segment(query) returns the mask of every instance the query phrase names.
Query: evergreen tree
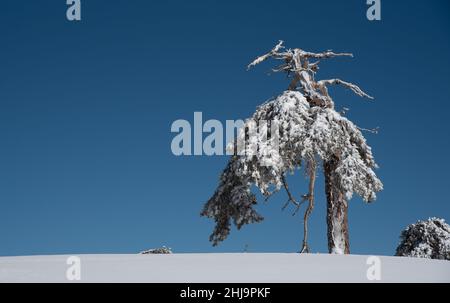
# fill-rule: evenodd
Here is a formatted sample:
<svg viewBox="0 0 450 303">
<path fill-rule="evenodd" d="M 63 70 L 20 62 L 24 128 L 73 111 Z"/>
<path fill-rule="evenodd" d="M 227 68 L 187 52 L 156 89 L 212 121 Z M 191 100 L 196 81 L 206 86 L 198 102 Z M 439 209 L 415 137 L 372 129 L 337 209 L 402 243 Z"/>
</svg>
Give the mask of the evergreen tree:
<svg viewBox="0 0 450 303">
<path fill-rule="evenodd" d="M 315 81 L 315 76 L 319 68 L 319 62 L 323 59 L 341 56 L 353 56 L 348 53 L 336 53 L 329 51 L 318 53 L 307 52 L 300 49 L 285 49 L 281 40 L 270 52 L 255 59 L 248 67 L 248 69 L 270 58 L 281 61 L 281 65 L 273 69 L 274 72 L 285 72 L 291 80 L 287 90 L 272 100 L 258 107 L 253 116 L 246 120 L 235 141 L 228 146 L 234 153 L 220 178 L 219 187 L 205 205 L 201 215 L 214 219 L 216 224 L 210 240 L 216 245 L 228 237 L 232 221 L 240 229 L 243 225 L 264 220 L 254 208 L 257 203 L 256 197 L 251 191 L 251 186 L 255 185 L 267 199 L 283 188 L 286 192 L 288 199 L 283 208 L 293 204 L 296 213 L 302 205 L 306 204 L 304 219 L 304 238 L 300 252 L 308 252 L 309 248 L 307 243 L 308 219 L 314 207 L 314 191 L 317 168 L 322 165 L 325 178 L 325 186 L 327 201 L 328 244 L 330 253 L 344 254 L 350 252 L 347 214 L 348 202 L 355 192 L 369 203 L 376 199 L 376 192 L 382 190 L 383 185 L 374 172 L 376 165 L 371 150 L 362 134 L 361 129 L 335 110 L 334 101 L 328 93 L 328 85 L 341 85 L 348 88 L 361 97 L 373 99 L 354 84 L 337 79 Z M 308 193 L 297 199 L 290 192 L 286 176 L 303 166 L 309 180 Z"/>
<path fill-rule="evenodd" d="M 425 258 L 450 260 L 450 225 L 446 224 L 444 219 L 435 218 L 431 218 L 425 221 L 418 221 L 417 223 L 409 225 L 401 234 L 401 241 L 396 250 L 396 256 L 416 257 Z"/>
</svg>

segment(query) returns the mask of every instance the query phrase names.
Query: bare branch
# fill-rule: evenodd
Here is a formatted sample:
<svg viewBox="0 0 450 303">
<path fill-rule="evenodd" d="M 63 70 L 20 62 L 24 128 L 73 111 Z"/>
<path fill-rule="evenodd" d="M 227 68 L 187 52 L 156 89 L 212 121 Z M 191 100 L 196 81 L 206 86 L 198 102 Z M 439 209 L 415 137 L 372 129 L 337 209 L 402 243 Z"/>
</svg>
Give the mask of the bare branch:
<svg viewBox="0 0 450 303">
<path fill-rule="evenodd" d="M 363 91 L 356 85 L 339 79 L 330 79 L 328 80 L 322 80 L 317 82 L 318 86 L 321 87 L 329 85 L 341 85 L 352 90 L 354 93 L 362 97 L 365 97 L 369 99 L 375 99 Z"/>
<path fill-rule="evenodd" d="M 317 61 L 313 63 L 309 63 L 308 65 L 309 69 L 310 70 L 314 73 L 315 73 L 319 70 L 319 66 L 318 66 L 320 62 L 320 60 Z"/>
<path fill-rule="evenodd" d="M 346 107 L 343 107 L 341 111 L 340 112 L 341 115 L 346 115 L 346 114 L 350 109 Z"/>
<path fill-rule="evenodd" d="M 247 66 L 247 70 L 251 69 L 254 66 L 261 63 L 271 57 L 278 53 L 279 50 L 283 48 L 284 48 L 282 39 L 280 40 L 278 44 L 269 52 L 263 55 L 258 57 L 252 62 Z"/>
<path fill-rule="evenodd" d="M 314 206 L 314 191 L 316 176 L 316 163 L 315 159 L 311 159 L 308 163 L 308 167 L 307 168 L 310 180 L 309 187 L 309 192 L 307 196 L 308 203 L 308 207 L 305 212 L 304 217 L 304 236 L 302 246 L 301 253 L 309 252 L 309 247 L 307 243 L 308 237 L 308 220 L 313 210 Z"/>
<path fill-rule="evenodd" d="M 330 50 L 323 52 L 320 53 L 306 52 L 302 50 L 301 51 L 301 56 L 305 58 L 311 58 L 320 59 L 337 57 L 344 56 L 349 57 L 353 57 L 353 54 L 351 53 L 334 53 L 334 52 Z"/>
<path fill-rule="evenodd" d="M 313 210 L 314 206 L 314 191 L 316 176 L 316 163 L 315 159 L 308 160 L 307 168 L 307 172 L 309 176 L 310 181 L 308 190 L 309 190 L 308 194 L 302 196 L 302 201 L 299 202 L 294 198 L 289 189 L 288 184 L 284 175 L 281 178 L 284 187 L 288 196 L 288 200 L 282 208 L 283 210 L 291 203 L 296 206 L 293 216 L 297 214 L 301 206 L 304 202 L 308 201 L 308 206 L 305 212 L 304 217 L 304 236 L 302 244 L 301 253 L 309 252 L 309 248 L 307 243 L 308 235 L 308 220 Z"/>
<path fill-rule="evenodd" d="M 302 195 L 302 200 L 296 208 L 293 213 L 292 216 L 294 216 L 299 212 L 300 208 L 301 205 L 307 201 L 308 201 L 309 197 L 309 195 L 305 194 L 307 195 Z"/>
<path fill-rule="evenodd" d="M 314 74 L 318 71 L 320 60 L 323 59 L 344 56 L 353 57 L 352 53 L 335 53 L 330 50 L 319 53 L 307 52 L 299 48 L 292 49 L 288 49 L 284 51 L 279 51 L 284 48 L 282 40 L 269 52 L 257 58 L 247 66 L 247 70 L 256 65 L 270 58 L 283 61 L 284 63 L 272 69 L 272 72 L 286 72 L 288 76 L 292 75 L 292 79 L 287 90 L 293 90 L 302 89 L 304 94 L 310 100 L 312 104 L 324 107 L 333 107 L 334 103 L 328 94 L 325 86 L 331 84 L 341 84 L 351 89 L 357 94 L 364 97 L 371 98 L 355 85 L 338 79 L 326 80 L 320 83 L 314 80 Z M 311 59 L 318 59 L 312 63 L 308 61 Z"/>
<path fill-rule="evenodd" d="M 283 205 L 282 210 L 286 209 L 287 206 L 291 203 L 296 207 L 293 213 L 292 212 L 292 216 L 295 216 L 298 212 L 300 209 L 301 205 L 307 201 L 308 201 L 309 197 L 309 195 L 304 195 L 302 196 L 302 200 L 299 202 L 294 198 L 289 189 L 288 184 L 285 178 L 285 176 L 282 176 L 281 181 L 282 179 L 283 186 L 285 189 L 288 196 L 288 198 L 287 202 Z"/>
<path fill-rule="evenodd" d="M 273 73 L 274 72 L 290 72 L 290 69 L 288 65 L 284 64 L 280 65 L 276 67 L 271 69 Z"/>
<path fill-rule="evenodd" d="M 360 131 L 364 131 L 369 132 L 374 134 L 378 134 L 379 132 L 379 127 L 371 128 L 373 129 L 362 128 L 357 126 L 357 127 Z"/>
<path fill-rule="evenodd" d="M 282 208 L 283 210 L 291 203 L 298 207 L 302 204 L 298 202 L 297 202 L 295 198 L 293 196 L 290 191 L 286 180 L 284 174 L 281 178 L 283 185 L 288 196 L 288 200 L 284 206 Z"/>
</svg>

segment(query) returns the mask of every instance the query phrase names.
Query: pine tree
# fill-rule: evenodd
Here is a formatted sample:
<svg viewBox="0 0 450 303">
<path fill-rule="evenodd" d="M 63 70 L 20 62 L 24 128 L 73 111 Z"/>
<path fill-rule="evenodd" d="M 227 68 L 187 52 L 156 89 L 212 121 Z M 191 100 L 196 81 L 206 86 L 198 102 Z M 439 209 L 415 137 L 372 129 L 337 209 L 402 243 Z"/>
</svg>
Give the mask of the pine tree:
<svg viewBox="0 0 450 303">
<path fill-rule="evenodd" d="M 232 221 L 239 229 L 246 224 L 258 222 L 264 219 L 254 208 L 257 203 L 256 197 L 251 190 L 252 184 L 257 186 L 266 199 L 283 188 L 286 192 L 288 198 L 282 209 L 292 205 L 296 214 L 302 205 L 306 204 L 303 229 L 304 235 L 301 252 L 308 252 L 308 219 L 314 207 L 314 191 L 317 169 L 322 164 L 326 183 L 328 239 L 329 252 L 338 254 L 349 253 L 349 241 L 347 211 L 349 201 L 354 193 L 360 195 L 366 203 L 376 199 L 376 192 L 382 190 L 383 185 L 374 172 L 376 165 L 371 150 L 362 134 L 361 129 L 335 110 L 334 101 L 328 93 L 328 85 L 341 85 L 348 88 L 361 97 L 373 99 L 354 84 L 337 79 L 315 81 L 315 77 L 322 59 L 353 55 L 348 53 L 336 53 L 329 51 L 318 53 L 307 52 L 300 49 L 285 49 L 281 40 L 270 52 L 255 59 L 248 67 L 249 69 L 270 58 L 281 61 L 281 65 L 277 66 L 273 71 L 286 73 L 291 80 L 287 90 L 272 100 L 258 107 L 253 116 L 246 120 L 235 141 L 228 146 L 234 153 L 220 178 L 219 186 L 212 197 L 207 201 L 201 214 L 215 220 L 216 225 L 210 239 L 215 246 L 229 235 Z M 290 192 L 286 176 L 303 166 L 309 180 L 308 193 L 297 199 Z"/>
<path fill-rule="evenodd" d="M 439 259 L 450 260 L 450 225 L 446 224 L 444 219 L 435 218 L 431 218 L 424 221 L 418 221 L 417 223 L 409 225 L 401 234 L 400 238 L 401 240 L 396 250 L 396 256 L 416 257 L 423 258 Z"/>
</svg>

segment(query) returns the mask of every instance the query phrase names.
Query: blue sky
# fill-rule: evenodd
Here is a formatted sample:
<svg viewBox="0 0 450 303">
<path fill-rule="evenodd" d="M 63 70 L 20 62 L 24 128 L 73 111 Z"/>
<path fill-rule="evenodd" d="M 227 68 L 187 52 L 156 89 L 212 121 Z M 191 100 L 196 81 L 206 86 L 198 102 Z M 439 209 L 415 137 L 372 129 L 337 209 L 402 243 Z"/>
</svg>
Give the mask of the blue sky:
<svg viewBox="0 0 450 303">
<path fill-rule="evenodd" d="M 258 207 L 266 221 L 237 230 L 221 245 L 213 248 L 207 240 L 214 223 L 198 215 L 202 207 L 215 190 L 219 175 L 227 161 L 227 157 L 177 157 L 171 154 L 171 123 L 178 118 L 193 121 L 193 111 L 202 111 L 204 119 L 242 119 L 251 115 L 256 106 L 285 89 L 288 83 L 283 75 L 266 76 L 271 64 L 262 65 L 249 72 L 244 68 L 254 57 L 268 50 L 281 38 L 288 46 L 313 51 L 330 50 L 354 52 L 355 58 L 339 58 L 322 63 L 318 78 L 338 77 L 358 84 L 376 98 L 374 103 L 363 100 L 340 88 L 331 90 L 338 108 L 349 107 L 348 117 L 363 128 L 380 127 L 379 135 L 366 134 L 380 167 L 377 172 L 385 186 L 377 201 L 369 205 L 356 198 L 350 201 L 350 240 L 352 253 L 393 255 L 399 234 L 406 225 L 433 215 L 450 220 L 450 206 L 448 192 L 450 162 L 446 160 L 449 148 L 450 70 L 450 22 L 448 1 L 382 1 L 382 21 L 368 22 L 365 0 L 340 1 L 324 0 L 270 2 L 266 1 L 82 1 L 82 22 L 69 22 L 65 19 L 66 1 L 5 0 L 0 5 L 0 255 L 83 253 L 132 253 L 166 244 L 176 252 L 241 252 L 247 244 L 249 252 L 298 252 L 302 235 L 302 218 L 280 210 L 287 197 L 282 192 Z M 327 252 L 323 179 L 317 183 L 317 204 L 311 219 L 310 246 L 314 252 Z M 296 195 L 304 192 L 307 181 L 299 174 L 289 181 Z"/>
</svg>

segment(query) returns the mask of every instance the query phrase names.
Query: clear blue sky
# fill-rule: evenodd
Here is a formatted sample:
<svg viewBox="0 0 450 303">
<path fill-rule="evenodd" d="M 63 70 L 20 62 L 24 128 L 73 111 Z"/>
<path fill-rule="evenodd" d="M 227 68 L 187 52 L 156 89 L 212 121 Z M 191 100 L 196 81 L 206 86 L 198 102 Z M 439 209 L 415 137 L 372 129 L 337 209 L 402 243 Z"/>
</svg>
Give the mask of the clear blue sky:
<svg viewBox="0 0 450 303">
<path fill-rule="evenodd" d="M 281 38 L 287 46 L 319 51 L 329 49 L 354 52 L 355 59 L 339 58 L 323 63 L 318 78 L 337 77 L 357 83 L 377 99 L 372 104 L 338 88 L 331 90 L 338 107 L 350 107 L 349 118 L 362 127 L 381 127 L 379 135 L 366 134 L 380 167 L 378 173 L 385 186 L 377 201 L 369 206 L 356 197 L 350 203 L 350 237 L 352 253 L 392 255 L 398 242 L 398 235 L 406 225 L 431 216 L 440 216 L 450 221 L 449 180 L 450 163 L 448 159 L 450 122 L 450 22 L 448 1 L 382 1 L 382 21 L 370 23 L 366 18 L 366 1 L 301 0 L 276 2 L 262 1 L 118 1 L 82 0 L 82 22 L 72 23 L 65 20 L 66 0 L 5 0 L 0 6 L 0 255 L 80 253 L 132 253 L 166 244 L 176 252 L 241 252 L 247 243 L 250 252 L 293 252 L 299 249 L 302 231 L 301 218 L 279 210 L 287 197 L 282 192 L 258 208 L 266 218 L 263 223 L 244 227 L 240 232 L 234 230 L 227 241 L 214 249 L 207 240 L 214 222 L 198 216 L 203 204 L 215 190 L 219 175 L 227 161 L 227 157 L 174 157 L 171 152 L 171 123 L 177 119 L 193 120 L 193 111 L 202 111 L 205 119 L 238 119 L 250 116 L 257 105 L 284 90 L 289 84 L 282 75 L 266 76 L 271 64 L 265 64 L 248 73 L 244 68 L 256 56 L 268 50 Z M 311 219 L 310 244 L 314 252 L 326 252 L 325 198 L 321 179 L 317 185 L 317 205 Z M 306 179 L 300 174 L 289 181 L 298 195 L 305 189 Z"/>
</svg>

